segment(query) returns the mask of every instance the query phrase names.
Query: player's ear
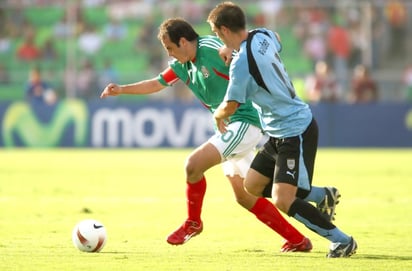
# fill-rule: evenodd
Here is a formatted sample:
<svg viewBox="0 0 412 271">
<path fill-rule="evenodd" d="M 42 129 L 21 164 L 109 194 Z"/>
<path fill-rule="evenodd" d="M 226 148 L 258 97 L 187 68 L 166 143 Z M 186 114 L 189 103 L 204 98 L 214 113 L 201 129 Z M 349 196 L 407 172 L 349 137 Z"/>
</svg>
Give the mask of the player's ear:
<svg viewBox="0 0 412 271">
<path fill-rule="evenodd" d="M 181 47 L 185 46 L 187 42 L 186 38 L 182 37 L 179 39 L 179 47 Z"/>
<path fill-rule="evenodd" d="M 220 32 L 226 35 L 229 33 L 229 28 L 225 27 L 227 26 L 222 25 L 219 29 Z"/>
</svg>

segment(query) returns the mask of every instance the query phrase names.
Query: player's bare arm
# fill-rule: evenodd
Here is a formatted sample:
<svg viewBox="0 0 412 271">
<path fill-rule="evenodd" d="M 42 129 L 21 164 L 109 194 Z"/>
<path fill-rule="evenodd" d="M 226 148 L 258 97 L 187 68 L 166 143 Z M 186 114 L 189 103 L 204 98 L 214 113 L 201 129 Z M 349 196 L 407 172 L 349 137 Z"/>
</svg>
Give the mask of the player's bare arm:
<svg viewBox="0 0 412 271">
<path fill-rule="evenodd" d="M 105 98 L 109 96 L 117 96 L 121 94 L 149 94 L 157 92 L 165 88 L 155 77 L 151 79 L 145 80 L 130 84 L 120 85 L 113 83 L 108 84 L 102 92 L 99 98 Z"/>
<path fill-rule="evenodd" d="M 213 115 L 215 120 L 215 123 L 218 129 L 221 133 L 225 133 L 227 131 L 226 127 L 229 122 L 231 114 L 232 115 L 235 113 L 240 104 L 238 102 L 234 101 L 223 101 L 216 110 Z"/>
</svg>

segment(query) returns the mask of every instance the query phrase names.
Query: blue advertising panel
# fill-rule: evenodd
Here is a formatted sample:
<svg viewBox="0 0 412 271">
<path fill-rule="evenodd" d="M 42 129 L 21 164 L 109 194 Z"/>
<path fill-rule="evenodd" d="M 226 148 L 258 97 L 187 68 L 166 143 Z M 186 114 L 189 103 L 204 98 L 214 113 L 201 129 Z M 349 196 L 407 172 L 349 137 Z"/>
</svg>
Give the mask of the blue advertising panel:
<svg viewBox="0 0 412 271">
<path fill-rule="evenodd" d="M 69 100 L 63 100 L 52 106 L 37 105 L 24 102 L 0 103 L 0 147 L 80 147 L 103 148 L 119 148 L 140 147 L 144 148 L 165 147 L 192 147 L 200 145 L 213 134 L 213 124 L 211 115 L 200 103 L 175 103 L 147 102 L 143 103 L 100 101 L 90 103 L 80 100 Z M 412 106 L 408 104 L 373 104 L 359 105 L 337 104 L 321 104 L 311 106 L 320 128 L 319 146 L 324 147 L 412 147 Z"/>
<path fill-rule="evenodd" d="M 319 146 L 344 147 L 412 147 L 412 104 L 402 104 L 394 103 L 392 104 L 364 104 L 360 105 L 338 104 L 324 104 L 312 106 L 313 112 L 318 122 L 320 131 L 319 142 Z"/>
</svg>

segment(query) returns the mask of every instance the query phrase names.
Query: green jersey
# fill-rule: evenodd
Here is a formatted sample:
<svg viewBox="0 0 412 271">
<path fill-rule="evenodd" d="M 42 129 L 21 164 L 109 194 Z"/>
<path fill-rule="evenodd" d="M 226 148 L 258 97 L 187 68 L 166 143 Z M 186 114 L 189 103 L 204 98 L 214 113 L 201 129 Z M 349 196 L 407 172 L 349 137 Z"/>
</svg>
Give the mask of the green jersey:
<svg viewBox="0 0 412 271">
<path fill-rule="evenodd" d="M 229 67 L 225 65 L 219 54 L 218 49 L 222 47 L 223 43 L 216 36 L 202 36 L 198 38 L 196 58 L 193 60 L 182 64 L 176 60 L 171 61 L 169 65 L 177 77 L 185 83 L 191 90 L 196 97 L 207 107 L 209 111 L 213 113 L 224 99 L 229 81 Z M 250 101 L 246 101 L 245 103 L 240 105 L 235 114 L 230 117 L 230 122 L 240 121 L 249 123 L 260 128 L 261 127 L 258 114 Z M 165 85 L 171 84 L 160 73 L 159 78 L 159 82 Z"/>
</svg>

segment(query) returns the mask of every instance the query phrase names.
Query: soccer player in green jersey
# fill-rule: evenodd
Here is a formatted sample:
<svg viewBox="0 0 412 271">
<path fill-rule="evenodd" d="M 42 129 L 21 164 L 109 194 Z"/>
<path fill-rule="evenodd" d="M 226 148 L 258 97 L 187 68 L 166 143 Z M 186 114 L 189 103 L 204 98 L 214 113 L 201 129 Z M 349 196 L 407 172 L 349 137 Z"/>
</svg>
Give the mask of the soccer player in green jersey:
<svg viewBox="0 0 412 271">
<path fill-rule="evenodd" d="M 262 135 L 258 114 L 249 101 L 239 107 L 227 127 L 227 132 L 223 134 L 217 131 L 209 140 L 194 150 L 186 160 L 185 169 L 187 187 L 186 191 L 188 216 L 184 223 L 175 231 L 167 237 L 167 243 L 174 245 L 181 245 L 202 232 L 203 226 L 201 215 L 203 199 L 206 191 L 206 179 L 204 173 L 212 167 L 218 164 L 222 164 L 223 170 L 233 189 L 236 200 L 240 205 L 252 213 L 262 222 L 286 239 L 281 251 L 310 251 L 312 247 L 310 240 L 304 236 L 290 224 L 284 218 L 272 203 L 264 197 L 256 197 L 246 192 L 243 186 L 243 179 L 255 155 L 255 146 L 260 142 Z M 229 78 L 229 69 L 220 56 L 223 44 L 216 36 L 199 36 L 188 22 L 180 18 L 173 18 L 163 22 L 159 28 L 158 37 L 169 56 L 174 58 L 166 69 L 154 78 L 126 85 L 108 84 L 101 94 L 101 98 L 123 94 L 148 94 L 161 91 L 181 79 L 212 114 L 224 98 Z"/>
</svg>

